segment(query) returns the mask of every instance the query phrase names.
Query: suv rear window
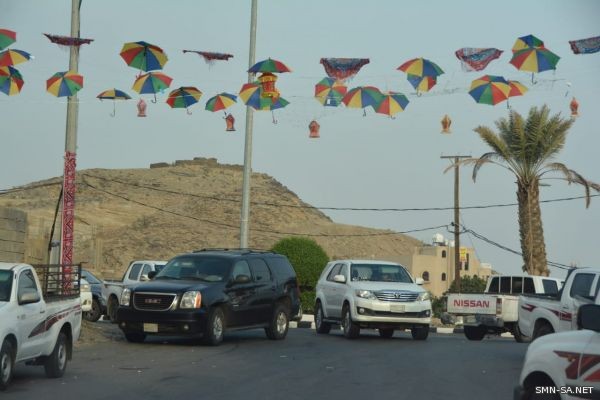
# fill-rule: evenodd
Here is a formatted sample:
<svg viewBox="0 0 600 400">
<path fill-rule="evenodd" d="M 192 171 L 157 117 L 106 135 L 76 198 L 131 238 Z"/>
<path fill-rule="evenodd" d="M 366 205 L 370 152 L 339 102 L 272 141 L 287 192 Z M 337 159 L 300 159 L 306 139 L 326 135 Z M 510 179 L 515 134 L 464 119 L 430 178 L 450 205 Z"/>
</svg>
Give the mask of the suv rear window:
<svg viewBox="0 0 600 400">
<path fill-rule="evenodd" d="M 296 273 L 292 266 L 286 258 L 282 256 L 273 255 L 265 258 L 265 260 L 270 268 L 271 271 L 279 281 L 285 281 L 291 278 L 296 278 Z"/>
<path fill-rule="evenodd" d="M 547 294 L 554 295 L 558 294 L 558 285 L 556 281 L 547 279 L 543 279 L 542 281 L 544 290 L 544 294 Z"/>
<path fill-rule="evenodd" d="M 12 288 L 13 275 L 12 271 L 0 270 L 0 301 L 9 301 L 10 299 Z"/>
</svg>

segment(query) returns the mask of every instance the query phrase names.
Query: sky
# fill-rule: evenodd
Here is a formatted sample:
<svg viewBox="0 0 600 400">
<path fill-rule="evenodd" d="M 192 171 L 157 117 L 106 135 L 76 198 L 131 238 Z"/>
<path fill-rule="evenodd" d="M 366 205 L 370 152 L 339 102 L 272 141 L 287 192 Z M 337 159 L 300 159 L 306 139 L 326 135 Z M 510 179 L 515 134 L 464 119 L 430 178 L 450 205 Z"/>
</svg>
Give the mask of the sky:
<svg viewBox="0 0 600 400">
<path fill-rule="evenodd" d="M 440 155 L 481 155 L 489 150 L 473 130 L 478 125 L 494 126 L 494 121 L 509 115 L 506 101 L 495 106 L 477 104 L 467 93 L 471 81 L 487 73 L 523 82 L 531 90 L 523 96 L 509 99 L 511 109 L 525 115 L 532 106 L 548 105 L 552 112 L 568 117 L 572 96 L 580 103 L 579 115 L 557 160 L 596 182 L 600 182 L 598 94 L 600 90 L 600 54 L 574 55 L 567 41 L 599 36 L 600 2 L 592 0 L 421 1 L 417 2 L 380 1 L 258 0 L 256 61 L 270 57 L 284 62 L 293 72 L 280 75 L 276 86 L 291 105 L 274 113 L 260 112 L 254 114 L 252 171 L 269 174 L 311 205 L 325 207 L 382 208 L 452 207 L 454 174 L 444 172 L 450 163 Z M 222 91 L 236 94 L 247 79 L 251 1 L 233 0 L 211 1 L 83 0 L 81 8 L 81 37 L 95 40 L 81 48 L 79 71 L 86 81 L 78 96 L 80 101 L 77 158 L 77 168 L 147 168 L 150 163 L 212 156 L 222 163 L 243 165 L 245 107 L 241 102 L 229 109 L 236 119 L 236 133 L 226 133 L 222 114 L 204 111 L 205 100 Z M 19 96 L 0 95 L 1 140 L 0 153 L 0 190 L 63 174 L 66 102 L 45 92 L 45 81 L 56 72 L 68 70 L 68 52 L 49 42 L 43 33 L 69 35 L 71 0 L 0 0 L 0 27 L 16 31 L 18 40 L 11 48 L 26 50 L 36 58 L 18 67 L 26 82 Z M 586 209 L 583 199 L 541 204 L 548 260 L 566 264 L 598 266 L 597 242 L 600 217 L 600 196 Z M 365 85 L 406 93 L 411 103 L 393 120 L 368 108 L 364 117 L 361 109 L 322 107 L 313 97 L 314 85 L 326 75 L 318 60 L 323 57 L 354 57 L 371 59 L 348 84 L 348 88 Z M 148 101 L 147 118 L 137 118 L 136 103 L 140 96 L 130 89 L 138 71 L 126 65 L 118 53 L 125 42 L 144 40 L 162 47 L 170 58 L 163 71 L 174 79 L 170 87 L 196 86 L 205 94 L 189 115 L 164 103 L 168 92 L 159 95 L 157 104 Z M 516 203 L 515 178 L 502 168 L 485 165 L 473 183 L 470 166 L 460 169 L 461 206 Z M 402 231 L 449 224 L 453 219 L 453 211 L 387 212 L 363 211 L 325 211 L 336 222 Z M 463 225 L 511 249 L 520 250 L 516 207 L 462 210 Z M 537 74 L 532 85 L 531 75 L 508 64 L 515 39 L 532 33 L 544 41 L 547 48 L 561 57 L 556 70 Z M 418 97 L 397 66 L 415 57 L 431 59 L 445 71 L 431 91 Z M 474 247 L 479 258 L 501 273 L 520 273 L 521 257 L 464 234 L 461 244 Z M 497 47 L 505 52 L 481 72 L 464 72 L 453 52 L 462 47 Z M 551 180 L 541 191 L 541 200 L 581 196 L 583 188 Z M 112 103 L 95 99 L 101 91 L 115 87 L 128 92 L 134 100 L 116 103 L 116 117 L 110 117 Z M 185 49 L 232 53 L 234 58 L 208 66 L 199 56 L 181 51 Z M 451 233 L 439 229 L 412 234 L 428 244 L 438 231 L 450 239 Z M 321 139 L 308 139 L 308 124 L 314 119 L 321 125 Z M 447 114 L 452 119 L 451 134 L 442 136 L 440 120 Z M 551 274 L 562 277 L 565 273 L 552 267 Z"/>
</svg>

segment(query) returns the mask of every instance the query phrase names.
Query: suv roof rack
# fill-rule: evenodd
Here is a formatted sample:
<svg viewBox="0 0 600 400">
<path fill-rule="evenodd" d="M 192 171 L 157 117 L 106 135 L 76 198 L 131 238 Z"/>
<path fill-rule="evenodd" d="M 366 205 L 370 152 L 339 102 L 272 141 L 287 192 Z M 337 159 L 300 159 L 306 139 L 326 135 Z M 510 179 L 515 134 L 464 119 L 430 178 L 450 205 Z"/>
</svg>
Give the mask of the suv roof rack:
<svg viewBox="0 0 600 400">
<path fill-rule="evenodd" d="M 214 251 L 238 252 L 242 254 L 259 253 L 273 253 L 273 251 L 269 250 L 258 249 L 244 248 L 203 248 L 198 250 L 194 250 L 193 253 L 207 252 Z"/>
</svg>

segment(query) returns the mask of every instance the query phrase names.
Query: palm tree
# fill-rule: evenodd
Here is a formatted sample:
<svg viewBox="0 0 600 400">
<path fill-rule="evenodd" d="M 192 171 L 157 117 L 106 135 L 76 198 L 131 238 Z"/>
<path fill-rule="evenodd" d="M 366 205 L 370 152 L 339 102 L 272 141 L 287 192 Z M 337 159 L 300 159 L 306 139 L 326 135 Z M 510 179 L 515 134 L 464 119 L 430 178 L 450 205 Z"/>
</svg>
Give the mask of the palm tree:
<svg viewBox="0 0 600 400">
<path fill-rule="evenodd" d="M 495 122 L 498 133 L 485 126 L 479 126 L 474 129 L 485 143 L 490 146 L 493 151 L 484 154 L 478 158 L 465 159 L 459 163 L 473 165 L 472 177 L 475 182 L 479 169 L 485 164 L 496 164 L 512 172 L 516 178 L 517 188 L 519 230 L 523 261 L 523 270 L 533 275 L 548 275 L 547 262 L 539 198 L 540 180 L 551 178 L 550 174 L 558 174 L 558 179 L 566 180 L 569 184 L 574 183 L 582 185 L 585 190 L 586 209 L 590 203 L 590 188 L 600 192 L 600 185 L 589 181 L 562 163 L 552 161 L 564 146 L 567 134 L 574 121 L 573 119 L 561 118 L 560 114 L 550 116 L 550 111 L 545 104 L 542 108 L 532 107 L 526 120 L 518 113 L 511 110 L 508 118 L 502 118 Z"/>
</svg>

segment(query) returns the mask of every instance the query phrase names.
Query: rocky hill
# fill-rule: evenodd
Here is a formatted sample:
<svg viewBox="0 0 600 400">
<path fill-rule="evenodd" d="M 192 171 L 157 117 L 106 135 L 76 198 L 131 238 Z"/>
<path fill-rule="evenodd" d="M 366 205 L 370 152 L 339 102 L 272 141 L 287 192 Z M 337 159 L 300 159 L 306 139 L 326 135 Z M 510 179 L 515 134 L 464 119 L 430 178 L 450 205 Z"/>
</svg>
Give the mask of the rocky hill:
<svg viewBox="0 0 600 400">
<path fill-rule="evenodd" d="M 125 169 L 121 170 L 95 169 L 77 171 L 77 181 L 75 235 L 75 261 L 82 262 L 105 278 L 120 277 L 131 259 L 168 259 L 176 254 L 206 247 L 239 247 L 239 233 L 242 173 L 242 166 L 218 164 L 215 159 L 199 159 L 153 164 L 149 169 Z M 293 192 L 267 174 L 253 173 L 251 184 L 250 248 L 267 249 L 284 236 L 310 234 L 326 251 L 331 258 L 389 258 L 409 253 L 419 241 L 409 236 L 392 234 L 388 231 L 334 223 L 329 217 L 305 203 Z M 23 190 L 0 196 L 0 206 L 9 206 L 27 211 L 31 225 L 38 227 L 34 234 L 47 236 L 51 226 L 61 185 L 61 177 L 25 185 Z"/>
</svg>

